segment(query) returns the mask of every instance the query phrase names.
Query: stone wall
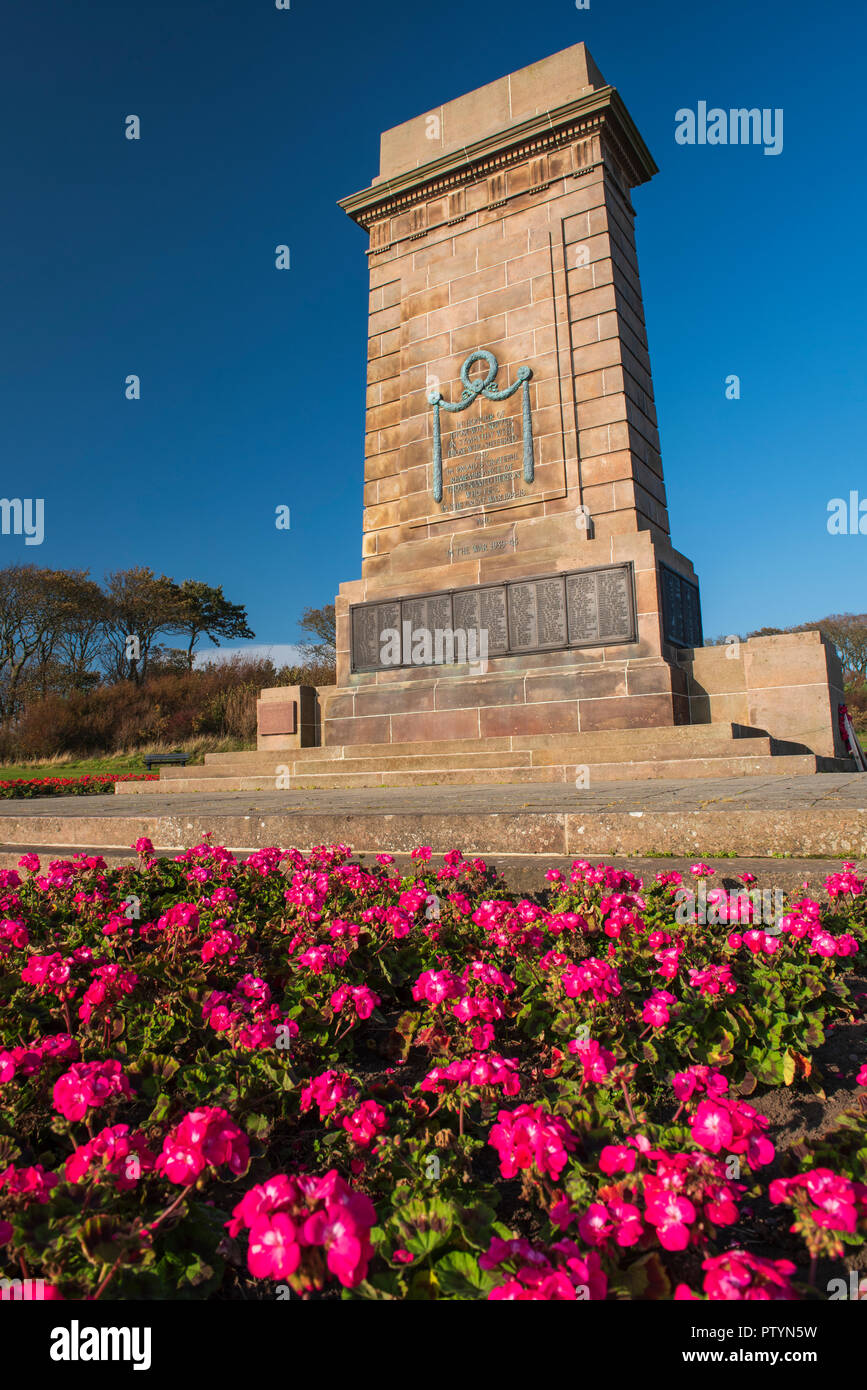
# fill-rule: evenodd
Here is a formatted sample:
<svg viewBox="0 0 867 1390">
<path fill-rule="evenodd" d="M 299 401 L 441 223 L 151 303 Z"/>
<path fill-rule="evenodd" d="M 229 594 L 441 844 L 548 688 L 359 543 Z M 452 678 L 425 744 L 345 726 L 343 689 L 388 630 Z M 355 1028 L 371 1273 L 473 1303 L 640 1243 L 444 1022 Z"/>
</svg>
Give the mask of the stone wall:
<svg viewBox="0 0 867 1390">
<path fill-rule="evenodd" d="M 730 646 L 707 647 L 684 653 L 681 659 L 686 671 L 691 723 L 729 722 L 760 728 L 775 737 L 801 743 L 819 755 L 848 757 L 839 732 L 837 714 L 838 705 L 845 702 L 842 671 L 835 648 L 817 631 L 761 637 Z"/>
</svg>

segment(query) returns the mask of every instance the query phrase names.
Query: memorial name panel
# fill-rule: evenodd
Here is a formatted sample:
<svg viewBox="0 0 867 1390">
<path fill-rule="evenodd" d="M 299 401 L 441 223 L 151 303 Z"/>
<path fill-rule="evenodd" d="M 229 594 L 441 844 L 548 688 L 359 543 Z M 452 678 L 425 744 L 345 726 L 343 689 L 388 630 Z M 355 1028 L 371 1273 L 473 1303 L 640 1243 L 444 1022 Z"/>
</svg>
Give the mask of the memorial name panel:
<svg viewBox="0 0 867 1390">
<path fill-rule="evenodd" d="M 629 563 L 411 597 L 384 603 L 351 606 L 352 671 L 372 671 L 419 665 L 455 664 L 455 653 L 469 652 L 471 661 L 477 658 L 579 647 L 630 643 L 637 640 L 633 566 Z M 399 648 L 389 634 L 396 629 L 400 632 Z M 423 634 L 429 634 L 430 642 L 417 640 Z"/>
<path fill-rule="evenodd" d="M 505 654 L 509 649 L 507 626 L 505 585 L 489 588 L 477 588 L 455 592 L 452 597 L 454 629 L 465 632 L 485 630 L 488 635 L 488 655 Z"/>
<path fill-rule="evenodd" d="M 352 621 L 351 626 L 353 667 L 357 669 L 378 669 L 386 664 L 382 660 L 383 642 L 383 633 L 398 628 L 400 620 L 400 602 L 388 602 L 378 604 L 360 605 L 352 608 Z"/>
<path fill-rule="evenodd" d="M 695 648 L 703 645 L 703 635 L 698 585 L 661 563 L 659 569 L 662 594 L 663 626 L 664 640 L 680 647 Z"/>
</svg>

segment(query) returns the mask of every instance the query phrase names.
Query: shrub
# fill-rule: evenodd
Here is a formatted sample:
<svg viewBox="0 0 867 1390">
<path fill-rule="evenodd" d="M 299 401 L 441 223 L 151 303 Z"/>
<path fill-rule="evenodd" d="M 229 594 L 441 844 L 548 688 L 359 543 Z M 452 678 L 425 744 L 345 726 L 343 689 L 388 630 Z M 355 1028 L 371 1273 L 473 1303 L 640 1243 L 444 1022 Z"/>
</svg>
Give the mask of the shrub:
<svg viewBox="0 0 867 1390">
<path fill-rule="evenodd" d="M 19 758 L 34 760 L 65 754 L 84 756 L 145 747 L 161 742 L 176 743 L 203 734 L 255 743 L 257 694 L 262 688 L 279 684 L 319 683 L 328 670 L 287 668 L 278 672 L 270 661 L 236 659 L 215 663 L 193 670 L 163 670 L 139 686 L 127 681 L 62 695 L 53 694 L 32 701 L 15 724 L 0 729 L 0 745 L 9 761 Z"/>
</svg>

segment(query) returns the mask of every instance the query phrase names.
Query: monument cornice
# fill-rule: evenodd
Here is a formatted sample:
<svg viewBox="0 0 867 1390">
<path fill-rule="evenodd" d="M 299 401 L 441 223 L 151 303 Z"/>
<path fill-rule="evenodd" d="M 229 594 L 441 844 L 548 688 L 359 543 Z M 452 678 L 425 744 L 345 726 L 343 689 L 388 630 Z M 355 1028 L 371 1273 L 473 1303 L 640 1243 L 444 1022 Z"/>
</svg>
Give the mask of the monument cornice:
<svg viewBox="0 0 867 1390">
<path fill-rule="evenodd" d="M 628 175 L 631 188 L 647 181 L 659 170 L 616 89 L 608 86 L 522 121 L 509 128 L 388 179 L 375 182 L 367 188 L 340 200 L 338 205 L 363 228 L 369 229 L 373 224 L 477 180 L 599 132 L 612 141 Z M 586 167 L 575 172 L 590 172 Z"/>
</svg>

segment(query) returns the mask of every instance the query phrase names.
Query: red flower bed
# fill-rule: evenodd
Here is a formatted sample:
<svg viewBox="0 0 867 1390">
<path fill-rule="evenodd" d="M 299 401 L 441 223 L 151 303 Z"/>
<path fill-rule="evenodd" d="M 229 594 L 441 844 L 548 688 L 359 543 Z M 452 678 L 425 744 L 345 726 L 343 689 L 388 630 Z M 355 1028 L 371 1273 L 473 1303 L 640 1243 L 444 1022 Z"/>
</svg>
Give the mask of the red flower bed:
<svg viewBox="0 0 867 1390">
<path fill-rule="evenodd" d="M 109 869 L 101 858 L 78 855 L 43 868 L 34 853 L 0 874 L 0 1279 L 19 1276 L 50 1298 L 316 1298 L 491 1300 L 786 1300 L 836 1297 L 850 1285 L 844 1255 L 867 1235 L 867 1097 L 835 1116 L 832 1127 L 787 1149 L 762 1106 L 782 1087 L 797 1086 L 824 1102 L 821 1050 L 828 1035 L 863 1014 L 863 949 L 867 941 L 867 883 L 848 865 L 826 880 L 823 903 L 803 893 L 772 923 L 722 887 L 697 897 L 670 871 L 645 882 L 622 870 L 578 861 L 531 899 L 514 894 L 492 869 L 453 850 L 436 871 L 425 848 L 404 878 L 386 853 L 362 864 L 343 846 L 254 852 L 244 863 L 209 843 L 160 861 L 142 838 L 139 865 Z M 845 1078 L 855 1095 L 867 1082 L 863 1056 Z M 708 882 L 714 870 L 696 863 L 693 877 Z"/>
<path fill-rule="evenodd" d="M 74 778 L 54 777 L 0 781 L 0 797 L 7 799 L 55 796 L 103 794 L 111 792 L 115 783 L 136 780 L 158 780 L 158 774 L 87 774 Z"/>
</svg>

